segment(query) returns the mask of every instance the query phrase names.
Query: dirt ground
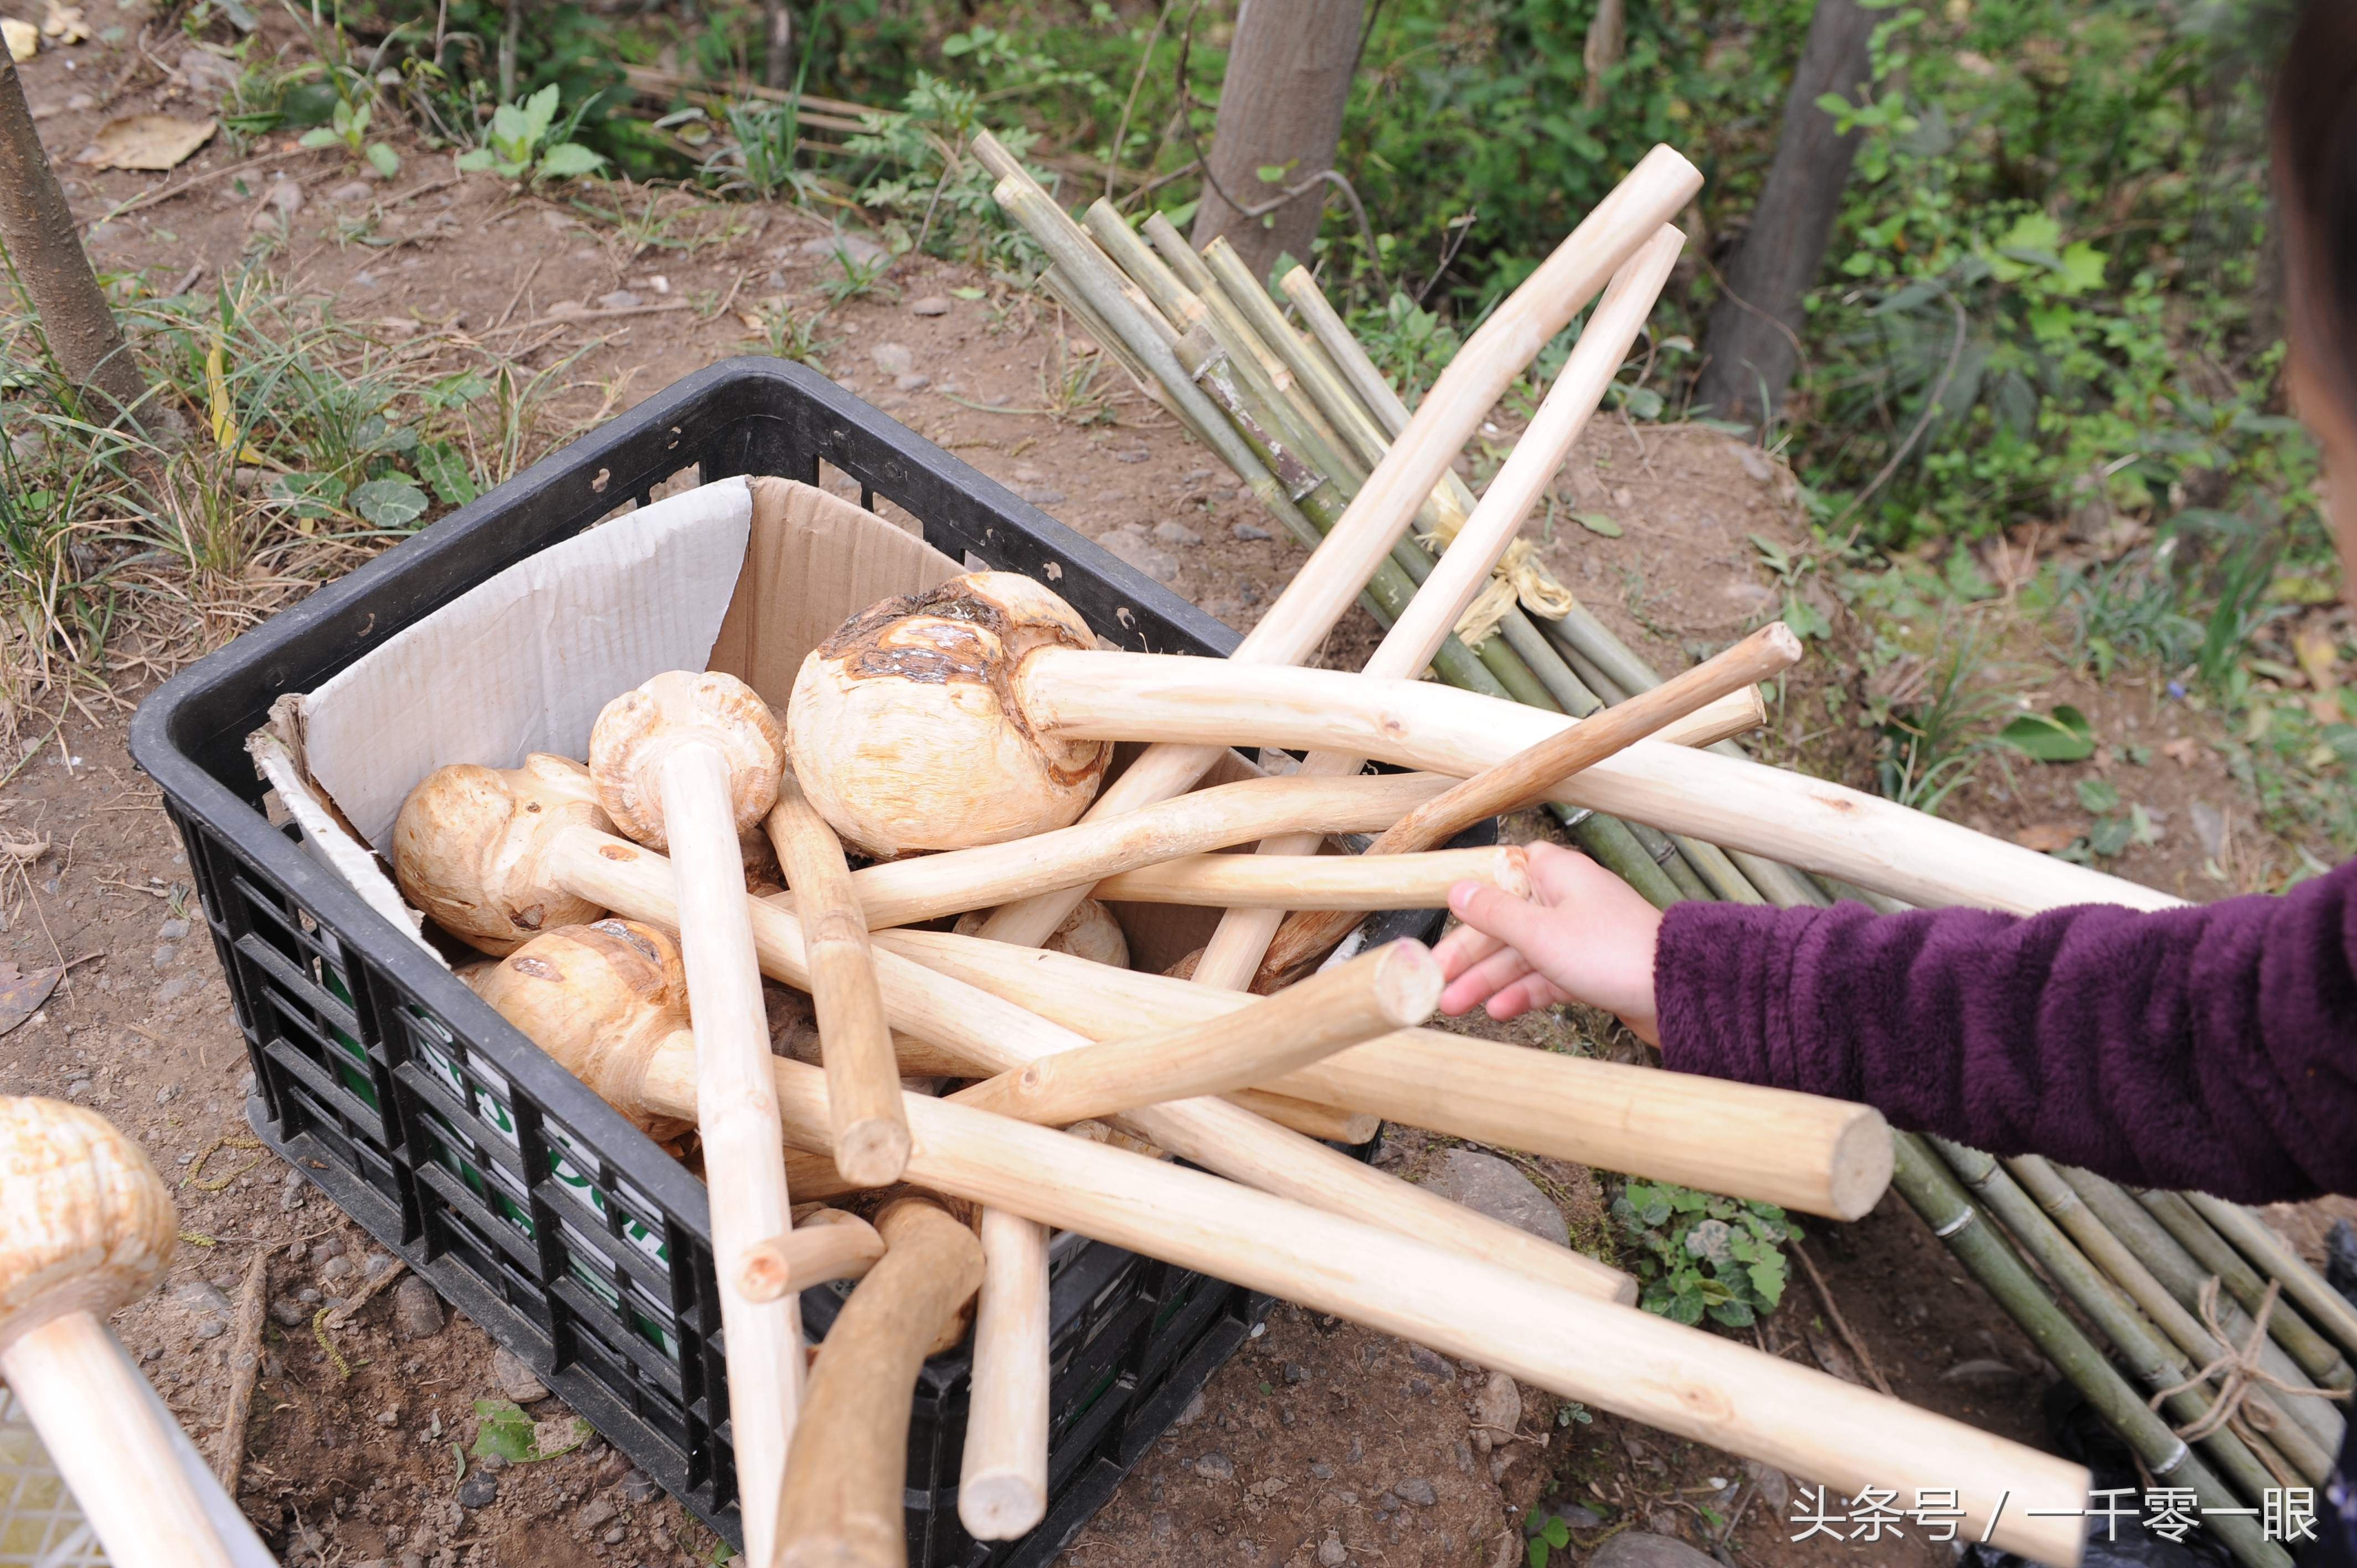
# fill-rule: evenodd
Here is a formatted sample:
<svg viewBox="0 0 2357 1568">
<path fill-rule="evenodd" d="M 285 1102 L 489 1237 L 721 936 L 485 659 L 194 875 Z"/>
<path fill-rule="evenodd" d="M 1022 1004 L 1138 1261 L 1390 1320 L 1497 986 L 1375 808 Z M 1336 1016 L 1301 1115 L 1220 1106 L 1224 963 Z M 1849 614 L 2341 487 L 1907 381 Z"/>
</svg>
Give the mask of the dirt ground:
<svg viewBox="0 0 2357 1568">
<path fill-rule="evenodd" d="M 41 1011 L 0 1040 L 0 1091 L 62 1096 L 100 1110 L 137 1137 L 175 1189 L 186 1241 L 166 1289 L 124 1312 L 117 1327 L 193 1436 L 209 1445 L 223 1417 L 229 1304 L 255 1258 L 267 1258 L 272 1316 L 240 1498 L 285 1560 L 325 1564 L 681 1565 L 713 1558 L 713 1536 L 597 1440 L 558 1458 L 491 1471 L 464 1458 L 480 1399 L 503 1396 L 490 1342 L 455 1313 L 440 1323 L 395 1282 L 332 1333 L 315 1316 L 374 1279 L 387 1260 L 318 1193 L 253 1146 L 244 1123 L 245 1054 L 173 832 L 123 748 L 126 708 L 72 706 L 0 789 L 0 833 L 50 848 L 6 865 L 0 928 L 14 963 L 73 965 Z M 1821 1563 L 1944 1565 L 1950 1549 L 1910 1536 L 1872 1546 L 1790 1542 L 1798 1484 L 1717 1452 L 1490 1380 L 1422 1348 L 1282 1306 L 1067 1550 L 1085 1568 L 1188 1563 L 1499 1566 L 1522 1560 L 1523 1511 L 1542 1506 L 1574 1526 L 1575 1560 L 1621 1530 L 1667 1533 L 1756 1568 Z M 675 204 L 674 249 L 649 251 L 567 209 L 414 152 L 395 181 L 361 180 L 338 156 L 267 144 L 236 183 L 215 148 L 167 177 L 88 172 L 69 161 L 110 114 L 195 106 L 191 90 L 94 45 L 32 61 L 26 83 L 78 213 L 90 219 L 144 191 L 187 188 L 91 231 L 100 263 L 170 291 L 232 274 L 260 239 L 294 287 L 325 294 L 404 353 L 471 339 L 534 370 L 587 349 L 567 376 L 572 416 L 630 403 L 717 359 L 755 349 L 736 308 L 833 273 L 824 225 L 794 209 Z M 1168 416 L 1107 372 L 1112 424 L 1039 413 L 1076 345 L 1053 312 L 962 269 L 912 257 L 891 270 L 896 296 L 856 299 L 829 318 L 829 367 L 845 384 L 1243 628 L 1304 558 Z M 1559 522 L 1546 554 L 1594 608 L 1659 664 L 1728 641 L 1774 600 L 1749 535 L 1794 540 L 1789 476 L 1717 434 L 1605 419 L 1581 443 L 1564 484 L 1575 506 L 1627 521 L 1618 539 Z M 2021 1440 L 2041 1442 L 2042 1359 L 1895 1197 L 1857 1226 L 1812 1225 L 1806 1249 L 1827 1294 L 1797 1276 L 1788 1304 L 1751 1337 L 1763 1349 L 1863 1380 L 1860 1350 L 1905 1399 Z M 2228 892 L 2189 822 L 2196 798 L 2250 832 L 2251 809 L 2201 741 L 2147 767 L 2161 843 L 2130 851 L 2120 869 L 2194 898 Z M 1964 819 L 2009 834 L 2076 811 L 2071 769 L 2042 769 L 2032 795 L 1977 801 Z M 2075 691 L 2104 727 L 2177 739 L 2147 693 Z M 1606 1235 L 1605 1192 L 1592 1172 L 1544 1171 L 1579 1234 Z M 1426 1174 L 1443 1151 L 1417 1135 L 1389 1135 L 1379 1159 L 1407 1176 Z M 1531 1044 L 1572 1044 L 1577 1020 L 1498 1030 Z M 1371 644 L 1372 628 L 1354 618 L 1327 650 L 1337 665 Z M 2306 1243 L 2321 1234 L 2313 1209 L 2283 1217 Z M 1774 744 L 1805 751 L 1797 704 Z"/>
</svg>

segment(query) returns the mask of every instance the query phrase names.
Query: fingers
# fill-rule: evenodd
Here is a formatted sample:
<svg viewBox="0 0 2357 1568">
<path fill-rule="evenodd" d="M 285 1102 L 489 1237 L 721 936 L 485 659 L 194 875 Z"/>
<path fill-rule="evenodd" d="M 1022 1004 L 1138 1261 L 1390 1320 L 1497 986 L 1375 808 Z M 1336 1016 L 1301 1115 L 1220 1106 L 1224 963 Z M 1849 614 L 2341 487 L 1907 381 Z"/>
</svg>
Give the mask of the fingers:
<svg viewBox="0 0 2357 1568">
<path fill-rule="evenodd" d="M 1460 924 L 1434 948 L 1435 958 L 1441 963 L 1444 980 L 1452 980 L 1470 967 L 1500 950 L 1504 944 L 1475 927 Z"/>
<path fill-rule="evenodd" d="M 1532 1010 L 1554 1005 L 1564 999 L 1561 993 L 1544 976 L 1533 972 L 1499 990 L 1487 1004 L 1487 1014 L 1496 1021 L 1508 1021 Z"/>
<path fill-rule="evenodd" d="M 1492 886 L 1469 880 L 1458 883 L 1449 890 L 1449 907 L 1462 921 L 1525 953 L 1535 953 L 1547 944 L 1549 914 L 1535 905 L 1504 893 Z"/>
<path fill-rule="evenodd" d="M 1441 998 L 1441 1009 L 1447 1015 L 1458 1016 L 1501 988 L 1515 983 L 1532 972 L 1529 961 L 1516 950 L 1506 948 L 1496 952 L 1448 984 Z"/>
</svg>

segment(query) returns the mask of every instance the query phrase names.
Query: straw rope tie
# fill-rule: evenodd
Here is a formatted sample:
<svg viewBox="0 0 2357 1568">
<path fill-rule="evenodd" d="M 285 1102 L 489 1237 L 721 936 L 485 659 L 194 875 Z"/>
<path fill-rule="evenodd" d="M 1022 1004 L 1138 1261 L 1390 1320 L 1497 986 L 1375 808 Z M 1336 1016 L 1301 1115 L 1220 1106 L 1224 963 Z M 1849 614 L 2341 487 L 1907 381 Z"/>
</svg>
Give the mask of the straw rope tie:
<svg viewBox="0 0 2357 1568">
<path fill-rule="evenodd" d="M 2191 1443 L 2207 1437 L 2244 1412 L 2243 1404 L 2253 1389 L 2262 1387 L 2279 1394 L 2348 1402 L 2352 1391 L 2293 1386 L 2261 1367 L 2260 1358 L 2268 1342 L 2268 1324 L 2280 1294 L 2280 1281 L 2270 1280 L 2256 1313 L 2247 1343 L 2237 1349 L 2218 1316 L 2221 1279 L 2212 1274 L 2201 1285 L 2198 1298 L 2202 1325 L 2227 1350 L 2183 1381 L 2154 1393 L 2147 1406 L 2157 1412 L 2167 1399 L 2222 1378 L 2218 1396 L 2208 1411 L 2188 1425 L 2173 1429 L 2180 1439 Z"/>
<path fill-rule="evenodd" d="M 1572 593 L 1547 572 L 1528 539 L 1516 539 L 1508 548 L 1491 575 L 1453 628 L 1469 648 L 1494 634 L 1502 619 L 1519 603 L 1528 613 L 1553 620 L 1561 620 L 1577 603 Z M 1428 543 L 1436 535 L 1425 535 Z"/>
</svg>

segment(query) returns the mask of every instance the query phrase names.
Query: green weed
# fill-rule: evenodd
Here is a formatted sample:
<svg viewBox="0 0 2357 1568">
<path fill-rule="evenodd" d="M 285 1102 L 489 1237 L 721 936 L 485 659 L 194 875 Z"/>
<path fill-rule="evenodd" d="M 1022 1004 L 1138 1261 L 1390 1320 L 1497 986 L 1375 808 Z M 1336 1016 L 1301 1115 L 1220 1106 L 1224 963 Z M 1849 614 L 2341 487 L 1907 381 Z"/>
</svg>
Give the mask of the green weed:
<svg viewBox="0 0 2357 1568">
<path fill-rule="evenodd" d="M 1802 1240 L 1800 1229 L 1776 1206 L 1711 1195 L 1669 1183 L 1628 1180 L 1610 1209 L 1635 1250 L 1634 1269 L 1642 1284 L 1640 1305 L 1681 1323 L 1696 1326 L 1706 1317 L 1730 1328 L 1749 1326 L 1779 1305 L 1788 1279 L 1782 1244 Z"/>
</svg>

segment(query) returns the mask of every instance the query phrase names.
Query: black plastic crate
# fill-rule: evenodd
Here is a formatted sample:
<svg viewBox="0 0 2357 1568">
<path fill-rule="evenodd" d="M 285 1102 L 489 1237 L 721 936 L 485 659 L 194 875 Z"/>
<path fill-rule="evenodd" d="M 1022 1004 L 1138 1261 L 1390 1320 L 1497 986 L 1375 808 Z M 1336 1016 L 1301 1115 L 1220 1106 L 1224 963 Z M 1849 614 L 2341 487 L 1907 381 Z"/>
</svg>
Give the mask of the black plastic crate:
<svg viewBox="0 0 2357 1568">
<path fill-rule="evenodd" d="M 693 468 L 701 483 L 742 473 L 819 481 L 822 461 L 914 517 L 935 549 L 1049 581 L 1107 639 L 1130 650 L 1226 655 L 1233 631 L 823 377 L 780 360 L 730 360 L 680 382 L 173 678 L 141 705 L 130 730 L 131 755 L 157 781 L 184 843 L 255 1072 L 249 1117 L 260 1136 L 484 1329 L 534 1367 L 573 1409 L 726 1538 L 739 1543 L 705 1187 L 529 1042 L 266 819 L 244 741 L 281 694 L 312 688 L 392 635 L 524 557 L 572 535 Z M 908 1501 L 910 1562 L 921 1568 L 1043 1563 L 1056 1553 L 1267 1309 L 1265 1297 L 1106 1245 L 1063 1234 L 1051 1253 L 1054 1383 L 1049 1513 L 1041 1528 L 1017 1543 L 976 1544 L 958 1526 L 954 1502 L 969 1367 L 963 1350 L 933 1359 L 920 1378 L 910 1431 Z M 826 1286 L 804 1294 L 805 1326 L 822 1335 L 842 1298 Z M 1406 911 L 1382 920 L 1383 934 L 1427 929 L 1437 915 Z"/>
</svg>

